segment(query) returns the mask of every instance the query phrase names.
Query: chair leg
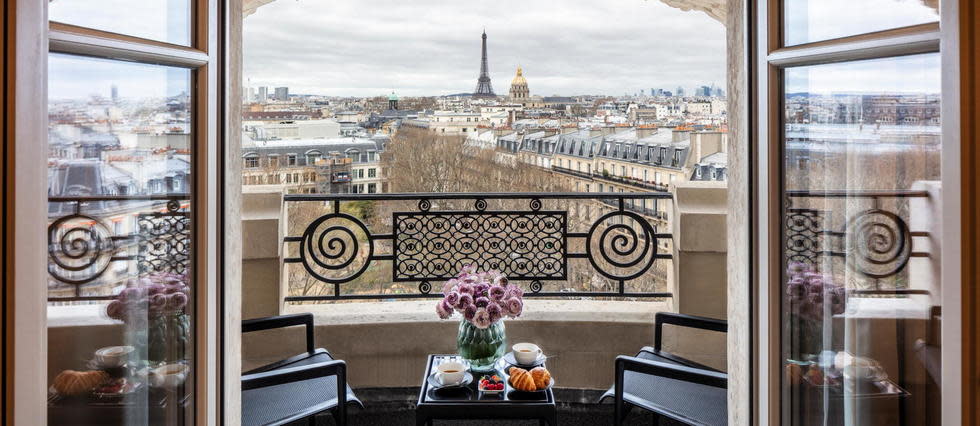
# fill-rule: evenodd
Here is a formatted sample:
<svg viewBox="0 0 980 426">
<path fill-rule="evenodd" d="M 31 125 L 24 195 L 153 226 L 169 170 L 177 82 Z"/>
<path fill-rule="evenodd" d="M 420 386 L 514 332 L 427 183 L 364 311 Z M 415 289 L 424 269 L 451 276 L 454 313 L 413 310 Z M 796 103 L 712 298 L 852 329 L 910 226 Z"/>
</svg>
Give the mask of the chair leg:
<svg viewBox="0 0 980 426">
<path fill-rule="evenodd" d="M 334 419 L 337 426 L 346 426 L 347 424 L 346 413 L 341 413 L 341 410 L 335 409 L 330 411 Z"/>
</svg>

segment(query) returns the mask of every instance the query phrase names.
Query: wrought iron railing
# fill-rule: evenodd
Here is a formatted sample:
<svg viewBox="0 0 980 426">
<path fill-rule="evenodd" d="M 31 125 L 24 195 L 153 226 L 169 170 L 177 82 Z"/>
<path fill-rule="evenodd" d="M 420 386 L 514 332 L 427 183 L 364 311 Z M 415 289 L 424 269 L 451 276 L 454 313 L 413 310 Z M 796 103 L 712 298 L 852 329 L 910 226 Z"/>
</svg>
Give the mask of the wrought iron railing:
<svg viewBox="0 0 980 426">
<path fill-rule="evenodd" d="M 927 231 L 911 229 L 909 217 L 915 213 L 910 207 L 909 199 L 930 197 L 927 191 L 787 191 L 786 198 L 784 229 L 784 249 L 787 260 L 810 265 L 817 269 L 825 269 L 836 261 L 864 277 L 872 283 L 868 287 L 855 289 L 855 293 L 880 294 L 915 294 L 915 290 L 906 290 L 903 285 L 880 286 L 882 280 L 893 279 L 905 272 L 910 259 L 916 257 L 929 257 L 929 253 L 914 250 L 913 239 L 930 237 Z"/>
<path fill-rule="evenodd" d="M 83 287 L 105 277 L 110 265 L 120 262 L 134 262 L 136 269 L 129 275 L 159 272 L 184 273 L 190 268 L 190 214 L 184 202 L 190 199 L 188 194 L 171 194 L 173 195 L 48 197 L 50 220 L 47 232 L 48 270 L 50 277 L 58 284 L 70 286 L 72 295 L 66 296 L 49 293 L 49 302 L 69 302 L 112 299 L 114 295 L 105 292 L 95 295 L 83 295 Z M 135 215 L 135 229 L 120 233 L 107 217 L 123 218 Z"/>
<path fill-rule="evenodd" d="M 285 264 L 302 264 L 307 278 L 324 283 L 324 291 L 314 294 L 289 294 L 284 300 L 291 302 L 355 299 L 391 299 L 439 297 L 441 292 L 432 288 L 434 284 L 455 276 L 463 266 L 474 264 L 481 270 L 501 270 L 512 282 L 526 283 L 529 297 L 605 297 L 658 298 L 671 297 L 672 293 L 663 291 L 628 291 L 626 283 L 645 276 L 658 259 L 670 259 L 671 253 L 658 253 L 658 239 L 672 239 L 672 234 L 659 232 L 646 218 L 626 208 L 626 199 L 672 199 L 668 193 L 403 193 L 396 194 L 297 194 L 284 196 L 289 211 L 298 203 L 318 203 L 326 212 L 300 222 L 284 240 L 286 247 Z M 569 279 L 569 260 L 586 259 L 596 277 L 616 284 L 612 291 L 544 291 L 544 283 Z M 417 283 L 417 291 L 356 293 L 342 291 L 341 286 L 359 279 L 365 272 L 385 262 L 390 265 L 390 283 Z M 371 219 L 387 228 L 381 231 L 366 224 L 364 219 L 346 211 L 345 205 L 364 203 L 400 203 L 399 207 Z M 602 200 L 615 200 L 616 210 L 591 209 L 584 220 L 576 215 L 575 222 L 583 229 L 570 229 L 570 211 L 565 205 L 572 202 L 593 202 Z"/>
</svg>

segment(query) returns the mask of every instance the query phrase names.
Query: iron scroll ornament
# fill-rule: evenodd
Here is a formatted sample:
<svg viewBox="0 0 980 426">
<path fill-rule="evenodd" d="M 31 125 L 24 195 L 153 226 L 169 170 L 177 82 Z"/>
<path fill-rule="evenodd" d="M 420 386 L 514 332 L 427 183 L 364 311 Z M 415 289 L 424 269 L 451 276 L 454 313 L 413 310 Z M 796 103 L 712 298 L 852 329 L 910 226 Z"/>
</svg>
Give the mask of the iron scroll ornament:
<svg viewBox="0 0 980 426">
<path fill-rule="evenodd" d="M 872 278 L 884 278 L 895 275 L 905 267 L 911 258 L 912 250 L 911 234 L 907 223 L 899 216 L 891 212 L 879 209 L 869 209 L 855 215 L 848 222 L 845 229 L 848 237 L 847 252 L 847 257 L 852 269 Z"/>
<path fill-rule="evenodd" d="M 74 285 L 86 284 L 100 277 L 109 266 L 117 249 L 112 233 L 102 222 L 91 216 L 80 214 L 74 214 L 60 218 L 48 226 L 48 251 L 51 262 L 48 269 L 51 276 L 64 283 Z"/>
<path fill-rule="evenodd" d="M 374 251 L 374 246 L 371 240 L 371 234 L 367 227 L 356 217 L 342 213 L 333 213 L 319 217 L 308 225 L 300 241 L 300 257 L 305 268 L 311 275 L 324 282 L 334 284 L 338 284 L 350 281 L 358 277 L 369 267 Z M 360 258 L 360 267 L 354 266 L 352 274 L 346 277 L 328 277 L 318 272 L 317 268 L 335 271 L 351 267 L 359 260 L 360 246 L 360 240 L 354 230 L 362 232 L 367 241 L 367 255 Z M 334 223 L 327 223 L 332 220 L 347 222 L 347 226 Z M 319 229 L 322 225 L 326 225 L 324 229 Z"/>
<path fill-rule="evenodd" d="M 594 222 L 588 233 L 585 246 L 587 257 L 595 270 L 607 278 L 620 281 L 626 281 L 634 279 L 642 275 L 651 268 L 657 257 L 657 236 L 652 226 L 638 214 L 627 211 L 614 211 L 604 215 Z M 640 225 L 642 235 L 637 234 L 633 227 L 626 225 L 622 222 L 604 227 L 597 240 L 595 235 L 602 223 L 616 216 L 620 216 L 631 219 Z M 618 275 L 612 271 L 605 270 L 597 261 L 593 249 L 593 242 L 597 247 L 602 260 L 615 267 L 622 268 L 636 268 L 633 272 L 625 275 Z"/>
</svg>

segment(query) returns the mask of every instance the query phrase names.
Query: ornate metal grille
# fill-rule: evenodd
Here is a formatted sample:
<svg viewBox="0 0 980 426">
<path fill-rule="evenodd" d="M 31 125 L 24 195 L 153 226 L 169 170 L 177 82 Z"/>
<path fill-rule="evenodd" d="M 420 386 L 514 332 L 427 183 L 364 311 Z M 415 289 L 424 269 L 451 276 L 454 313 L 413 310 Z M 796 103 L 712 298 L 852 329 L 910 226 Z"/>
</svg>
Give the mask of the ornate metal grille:
<svg viewBox="0 0 980 426">
<path fill-rule="evenodd" d="M 71 213 L 53 219 L 48 227 L 49 275 L 57 282 L 71 286 L 71 295 L 51 295 L 47 300 L 63 302 L 112 299 L 112 295 L 83 295 L 82 287 L 104 277 L 113 263 L 136 261 L 138 273 L 159 272 L 185 273 L 189 265 L 190 237 L 190 213 L 181 209 L 181 201 L 190 199 L 186 193 L 170 196 L 103 196 L 81 197 L 49 197 L 52 215 L 66 210 Z M 137 215 L 137 232 L 119 235 L 112 221 L 104 218 L 113 216 L 122 217 L 134 212 L 157 208 L 163 202 L 167 203 L 165 212 L 143 213 Z"/>
<path fill-rule="evenodd" d="M 913 237 L 929 237 L 928 233 L 912 231 L 907 220 L 899 210 L 897 200 L 928 197 L 929 193 L 921 191 L 792 191 L 787 194 L 787 202 L 784 232 L 785 253 L 788 261 L 806 263 L 819 269 L 834 259 L 844 259 L 848 268 L 874 281 L 874 287 L 878 287 L 878 280 L 894 277 L 904 271 L 912 257 L 928 257 L 929 253 L 913 251 Z M 830 212 L 809 208 L 795 207 L 794 204 L 804 204 L 806 199 L 829 200 L 848 200 L 861 206 L 858 212 L 835 221 Z M 884 208 L 885 200 L 891 200 L 892 208 Z"/>
<path fill-rule="evenodd" d="M 298 256 L 285 258 L 284 263 L 301 263 L 311 277 L 334 286 L 332 294 L 289 296 L 285 301 L 435 297 L 431 282 L 451 278 L 465 265 L 474 264 L 481 270 L 497 269 L 505 273 L 511 281 L 527 281 L 531 296 L 589 297 L 597 296 L 670 297 L 670 292 L 626 292 L 625 282 L 638 278 L 649 270 L 657 259 L 668 259 L 672 255 L 658 252 L 660 240 L 672 238 L 670 234 L 657 233 L 644 215 L 647 209 L 627 207 L 626 199 L 671 199 L 670 193 L 655 192 L 651 193 L 544 193 L 386 194 L 286 195 L 286 202 L 331 202 L 334 211 L 310 221 L 301 236 L 286 236 L 284 242 L 298 245 Z M 391 214 L 391 233 L 374 233 L 358 218 L 340 211 L 340 203 L 354 201 L 407 201 L 418 201 L 417 211 L 396 211 Z M 562 281 L 568 279 L 570 259 L 586 259 L 599 275 L 618 283 L 618 291 L 562 293 L 542 291 L 544 281 Z M 354 281 L 379 261 L 391 261 L 391 282 L 418 282 L 418 293 L 378 294 L 342 294 L 340 285 Z M 587 232 L 570 232 L 567 210 L 541 210 L 546 200 L 574 200 L 610 201 L 613 209 L 592 222 Z M 473 200 L 473 210 L 432 211 L 434 200 Z M 488 200 L 529 200 L 527 210 L 488 211 Z M 380 253 L 379 244 L 391 241 L 390 253 Z"/>
</svg>

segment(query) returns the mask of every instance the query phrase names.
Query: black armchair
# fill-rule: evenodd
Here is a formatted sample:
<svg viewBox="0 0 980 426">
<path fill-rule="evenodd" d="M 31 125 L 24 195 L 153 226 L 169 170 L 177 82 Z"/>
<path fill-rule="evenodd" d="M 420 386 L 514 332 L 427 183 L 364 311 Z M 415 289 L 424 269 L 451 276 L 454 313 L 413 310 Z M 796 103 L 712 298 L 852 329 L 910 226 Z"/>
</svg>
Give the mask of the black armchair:
<svg viewBox="0 0 980 426">
<path fill-rule="evenodd" d="M 661 312 L 656 315 L 654 347 L 645 347 L 635 356 L 618 356 L 615 362 L 615 384 L 599 399 L 615 398 L 614 424 L 621 425 L 632 407 L 639 407 L 654 413 L 657 418 L 661 416 L 692 425 L 727 425 L 727 374 L 662 350 L 662 325 L 667 324 L 726 333 L 727 321 L 681 314 Z"/>
<path fill-rule="evenodd" d="M 341 360 L 336 360 L 323 348 L 314 349 L 313 324 L 313 314 L 307 313 L 245 320 L 242 324 L 242 333 L 303 325 L 306 329 L 306 352 L 286 359 L 251 370 L 242 375 L 242 425 L 280 425 L 305 418 L 314 425 L 315 414 L 330 410 L 338 425 L 347 425 L 346 412 L 347 404 L 352 403 L 363 407 L 346 382 L 346 364 Z"/>
</svg>

